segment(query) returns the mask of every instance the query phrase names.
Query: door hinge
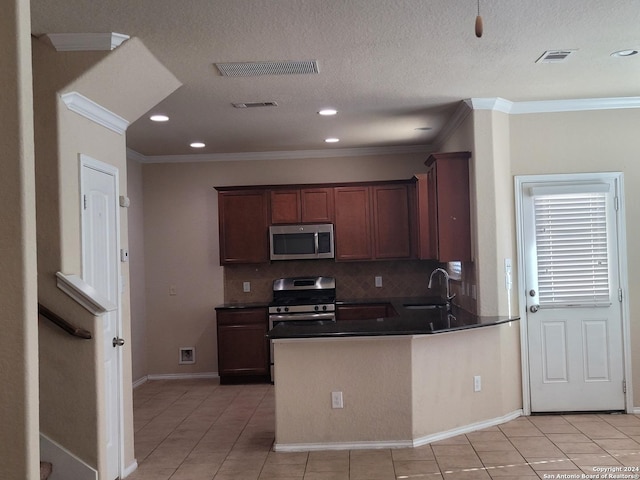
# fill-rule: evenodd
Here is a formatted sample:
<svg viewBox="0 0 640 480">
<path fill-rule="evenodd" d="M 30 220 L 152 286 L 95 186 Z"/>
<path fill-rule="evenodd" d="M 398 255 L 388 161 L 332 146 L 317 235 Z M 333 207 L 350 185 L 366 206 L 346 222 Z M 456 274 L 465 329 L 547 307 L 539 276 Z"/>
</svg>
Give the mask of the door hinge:
<svg viewBox="0 0 640 480">
<path fill-rule="evenodd" d="M 627 393 L 626 384 L 626 380 L 623 380 L 622 384 L 623 386 L 623 393 L 625 394 Z"/>
<path fill-rule="evenodd" d="M 83 209 L 86 210 L 87 208 L 87 196 L 85 195 L 83 195 Z"/>
<path fill-rule="evenodd" d="M 622 288 L 619 288 L 618 291 L 618 298 L 619 302 L 622 302 L 623 300 L 623 293 Z"/>
</svg>

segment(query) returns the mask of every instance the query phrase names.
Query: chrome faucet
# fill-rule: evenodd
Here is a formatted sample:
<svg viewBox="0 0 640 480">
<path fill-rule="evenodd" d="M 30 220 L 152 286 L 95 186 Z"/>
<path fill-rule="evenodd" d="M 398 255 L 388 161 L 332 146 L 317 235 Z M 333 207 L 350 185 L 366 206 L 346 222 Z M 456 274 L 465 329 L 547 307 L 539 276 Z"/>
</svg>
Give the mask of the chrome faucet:
<svg viewBox="0 0 640 480">
<path fill-rule="evenodd" d="M 455 294 L 451 295 L 450 292 L 450 277 L 448 273 L 445 269 L 441 268 L 435 268 L 430 275 L 428 286 L 429 290 L 432 286 L 433 278 L 436 273 L 441 273 L 444 275 L 446 283 L 446 299 L 448 306 L 452 299 L 456 296 Z"/>
</svg>

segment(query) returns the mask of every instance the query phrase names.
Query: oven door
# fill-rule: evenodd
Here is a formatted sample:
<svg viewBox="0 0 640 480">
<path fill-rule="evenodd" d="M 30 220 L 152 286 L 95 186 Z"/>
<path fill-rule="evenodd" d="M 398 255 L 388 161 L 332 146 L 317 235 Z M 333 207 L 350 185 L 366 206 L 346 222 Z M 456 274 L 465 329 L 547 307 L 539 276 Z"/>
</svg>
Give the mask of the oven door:
<svg viewBox="0 0 640 480">
<path fill-rule="evenodd" d="M 321 323 L 335 322 L 335 312 L 330 312 L 314 313 L 311 312 L 307 313 L 283 314 L 269 314 L 269 330 L 281 323 L 288 323 L 294 325 L 309 325 Z M 271 382 L 274 383 L 274 366 L 273 341 L 270 341 L 270 364 Z"/>
</svg>

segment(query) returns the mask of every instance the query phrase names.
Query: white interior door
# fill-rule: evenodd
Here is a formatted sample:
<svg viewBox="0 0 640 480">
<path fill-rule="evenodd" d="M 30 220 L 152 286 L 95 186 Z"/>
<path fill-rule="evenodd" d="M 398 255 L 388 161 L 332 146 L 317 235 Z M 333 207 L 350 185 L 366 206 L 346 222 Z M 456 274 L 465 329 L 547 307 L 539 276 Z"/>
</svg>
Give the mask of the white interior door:
<svg viewBox="0 0 640 480">
<path fill-rule="evenodd" d="M 610 174 L 594 174 L 588 177 L 582 175 L 572 178 L 540 179 L 520 184 L 521 215 L 519 220 L 522 234 L 521 245 L 524 251 L 524 269 L 527 340 L 531 412 L 625 410 L 622 290 L 618 246 L 618 180 Z"/>
<path fill-rule="evenodd" d="M 102 327 L 104 382 L 106 421 L 105 443 L 107 450 L 107 462 L 108 480 L 117 479 L 120 474 L 120 448 L 121 444 L 120 425 L 120 387 L 121 383 L 120 366 L 120 349 L 114 346 L 113 339 L 119 339 L 120 325 L 120 310 L 118 223 L 118 169 L 81 154 L 81 168 L 83 279 L 119 308 L 105 314 L 99 319 Z"/>
</svg>

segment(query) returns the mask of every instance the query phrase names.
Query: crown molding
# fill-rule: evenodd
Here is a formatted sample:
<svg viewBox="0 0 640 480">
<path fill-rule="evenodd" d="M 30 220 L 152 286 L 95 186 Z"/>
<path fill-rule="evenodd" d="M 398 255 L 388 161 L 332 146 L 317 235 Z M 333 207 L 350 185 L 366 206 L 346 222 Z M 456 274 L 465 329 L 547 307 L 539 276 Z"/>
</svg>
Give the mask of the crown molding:
<svg viewBox="0 0 640 480">
<path fill-rule="evenodd" d="M 498 97 L 493 98 L 472 98 L 464 101 L 475 110 L 491 110 L 514 115 L 521 114 L 544 113 L 572 112 L 579 111 L 608 110 L 636 108 L 640 108 L 640 97 L 625 97 L 603 98 L 579 99 L 549 100 L 531 101 L 514 102 Z"/>
<path fill-rule="evenodd" d="M 318 150 L 279 151 L 259 152 L 223 153 L 187 155 L 146 156 L 127 148 L 127 157 L 142 163 L 186 163 L 197 162 L 236 161 L 275 160 L 292 159 L 338 158 L 343 157 L 421 153 L 433 153 L 437 149 L 432 145 L 414 145 L 412 146 L 398 146 L 332 149 Z"/>
<path fill-rule="evenodd" d="M 473 110 L 473 107 L 466 101 L 461 101 L 452 116 L 438 133 L 435 139 L 434 144 L 436 148 L 432 152 L 439 151 L 441 147 L 460 126 Z"/>
<path fill-rule="evenodd" d="M 115 132 L 122 135 L 126 132 L 129 122 L 125 119 L 105 108 L 93 101 L 77 92 L 71 92 L 60 95 L 62 100 L 68 109 L 90 120 Z"/>
<path fill-rule="evenodd" d="M 51 33 L 42 35 L 42 38 L 47 41 L 58 51 L 109 51 L 113 50 L 130 38 L 128 35 L 111 32 L 109 33 Z"/>
</svg>

